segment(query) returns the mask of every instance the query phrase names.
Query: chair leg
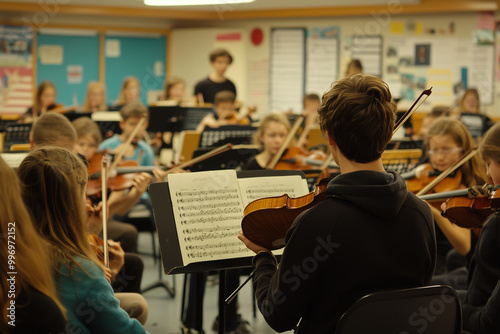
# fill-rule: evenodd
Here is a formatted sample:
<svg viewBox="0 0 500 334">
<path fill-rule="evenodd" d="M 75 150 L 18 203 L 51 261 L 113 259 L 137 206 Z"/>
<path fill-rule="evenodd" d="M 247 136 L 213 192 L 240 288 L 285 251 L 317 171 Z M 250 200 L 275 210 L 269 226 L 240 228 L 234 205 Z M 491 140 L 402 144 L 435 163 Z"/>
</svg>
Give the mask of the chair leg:
<svg viewBox="0 0 500 334">
<path fill-rule="evenodd" d="M 256 298 L 252 288 L 251 292 L 252 290 L 252 296 L 253 306 L 252 304 L 253 310 L 253 318 L 256 319 L 257 315 Z"/>
<path fill-rule="evenodd" d="M 181 322 L 183 321 L 184 317 L 185 305 L 186 291 L 187 289 L 188 275 L 186 272 L 184 275 L 184 280 L 182 296 L 181 309 Z"/>
</svg>

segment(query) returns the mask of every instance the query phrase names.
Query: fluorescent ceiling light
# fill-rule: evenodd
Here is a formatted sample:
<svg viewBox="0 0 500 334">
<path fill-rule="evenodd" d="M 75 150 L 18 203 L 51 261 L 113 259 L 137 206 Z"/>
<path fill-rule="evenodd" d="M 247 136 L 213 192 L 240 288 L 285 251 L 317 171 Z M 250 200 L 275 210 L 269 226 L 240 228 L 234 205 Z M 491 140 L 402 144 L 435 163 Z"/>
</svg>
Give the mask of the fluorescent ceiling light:
<svg viewBox="0 0 500 334">
<path fill-rule="evenodd" d="M 201 5 L 227 5 L 243 3 L 250 3 L 256 0 L 144 0 L 144 4 L 152 6 L 178 6 Z"/>
</svg>

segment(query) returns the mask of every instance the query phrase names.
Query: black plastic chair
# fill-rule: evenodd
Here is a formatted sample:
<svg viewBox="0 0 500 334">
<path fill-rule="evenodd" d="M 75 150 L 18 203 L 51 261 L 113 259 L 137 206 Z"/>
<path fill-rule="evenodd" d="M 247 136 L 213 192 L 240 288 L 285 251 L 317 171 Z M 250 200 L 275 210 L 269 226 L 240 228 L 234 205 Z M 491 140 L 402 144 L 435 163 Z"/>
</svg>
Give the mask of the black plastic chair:
<svg viewBox="0 0 500 334">
<path fill-rule="evenodd" d="M 400 334 L 455 334 L 462 333 L 462 308 L 459 295 L 453 288 L 444 285 L 379 292 L 366 295 L 354 303 L 341 317 L 336 328 L 335 334 L 360 334 L 364 333 L 377 334 L 395 333 Z"/>
</svg>

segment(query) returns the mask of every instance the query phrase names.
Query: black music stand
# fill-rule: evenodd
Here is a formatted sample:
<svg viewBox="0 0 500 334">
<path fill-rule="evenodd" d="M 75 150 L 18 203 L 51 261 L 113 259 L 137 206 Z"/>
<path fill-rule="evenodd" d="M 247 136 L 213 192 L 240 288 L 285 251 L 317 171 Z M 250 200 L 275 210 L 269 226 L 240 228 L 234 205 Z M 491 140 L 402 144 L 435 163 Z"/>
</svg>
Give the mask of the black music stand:
<svg viewBox="0 0 500 334">
<path fill-rule="evenodd" d="M 225 330 L 225 304 L 224 299 L 228 296 L 224 296 L 226 277 L 226 269 L 241 268 L 252 267 L 252 256 L 229 259 L 191 263 L 184 266 L 175 221 L 168 182 L 153 183 L 149 187 L 149 191 L 152 203 L 154 216 L 160 244 L 161 254 L 168 254 L 168 256 L 162 258 L 165 275 L 185 273 L 191 273 L 207 271 L 219 270 L 219 326 L 218 333 L 224 334 Z M 305 178 L 305 175 L 301 171 L 281 170 L 264 170 L 262 171 L 242 171 L 238 172 L 238 178 L 270 176 L 299 175 Z"/>
<path fill-rule="evenodd" d="M 215 128 L 206 127 L 202 133 L 200 137 L 199 147 L 216 147 L 221 146 L 228 143 L 231 143 L 236 145 L 241 144 L 251 144 L 252 140 L 252 137 L 256 130 L 256 128 L 252 126 L 232 125 L 228 125 Z"/>
<path fill-rule="evenodd" d="M 192 172 L 199 171 L 203 171 L 227 169 L 238 169 L 242 167 L 253 157 L 259 152 L 258 148 L 235 148 L 219 154 L 215 156 L 204 160 L 189 167 Z M 214 147 L 210 148 L 199 148 L 193 152 L 193 159 L 212 150 Z"/>
<path fill-rule="evenodd" d="M 16 123 L 12 124 L 8 124 L 5 131 L 4 144 L 4 151 L 9 151 L 11 146 L 15 144 L 25 144 L 30 142 L 29 137 L 30 132 L 32 127 L 32 123 L 23 123 L 21 124 Z"/>
<path fill-rule="evenodd" d="M 72 112 L 64 113 L 64 116 L 71 122 L 77 119 L 82 117 L 86 117 L 91 118 L 92 112 L 74 112 L 74 111 Z"/>
<path fill-rule="evenodd" d="M 150 132 L 181 132 L 184 128 L 184 123 L 187 113 L 187 109 L 179 106 L 155 106 L 153 107 L 149 107 L 149 125 L 147 131 Z"/>
</svg>

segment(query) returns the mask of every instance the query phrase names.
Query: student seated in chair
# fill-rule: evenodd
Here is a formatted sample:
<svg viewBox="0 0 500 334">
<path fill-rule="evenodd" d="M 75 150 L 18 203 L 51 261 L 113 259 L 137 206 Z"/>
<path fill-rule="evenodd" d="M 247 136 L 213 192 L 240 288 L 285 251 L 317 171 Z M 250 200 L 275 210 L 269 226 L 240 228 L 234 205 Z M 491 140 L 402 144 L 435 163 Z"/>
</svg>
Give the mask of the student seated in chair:
<svg viewBox="0 0 500 334">
<path fill-rule="evenodd" d="M 377 77 L 359 74 L 338 81 L 324 94 L 319 112 L 320 126 L 327 135 L 334 160 L 340 166 L 341 174 L 330 181 L 326 190 L 326 198 L 311 209 L 299 215 L 286 235 L 286 245 L 278 268 L 272 252 L 254 243 L 241 234 L 239 238 L 257 255 L 252 259 L 255 266 L 254 289 L 260 311 L 270 326 L 278 332 L 294 329 L 300 321 L 297 333 L 333 333 L 341 315 L 360 297 L 374 291 L 425 286 L 430 280 L 434 270 L 436 253 L 434 223 L 429 207 L 407 190 L 404 180 L 396 172 L 386 172 L 382 164 L 381 155 L 393 134 L 396 106 L 386 83 Z"/>
</svg>

